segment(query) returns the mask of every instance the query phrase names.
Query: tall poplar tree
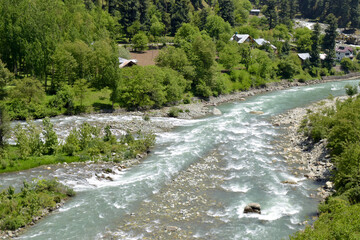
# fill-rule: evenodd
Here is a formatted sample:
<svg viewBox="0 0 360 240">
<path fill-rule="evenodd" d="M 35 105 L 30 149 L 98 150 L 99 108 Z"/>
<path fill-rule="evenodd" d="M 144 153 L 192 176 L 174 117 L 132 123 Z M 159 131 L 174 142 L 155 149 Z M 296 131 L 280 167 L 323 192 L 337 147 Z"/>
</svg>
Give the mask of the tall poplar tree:
<svg viewBox="0 0 360 240">
<path fill-rule="evenodd" d="M 332 67 L 334 62 L 334 58 L 336 57 L 335 52 L 335 41 L 337 36 L 337 32 L 336 31 L 338 26 L 337 23 L 337 19 L 333 14 L 329 14 L 327 18 L 327 20 L 328 28 L 324 31 L 326 32 L 325 36 L 323 40 L 323 47 L 324 51 L 327 55 L 325 61 L 325 67 L 327 67 L 330 71 Z"/>
<path fill-rule="evenodd" d="M 315 67 L 319 67 L 321 63 L 319 53 L 320 55 L 320 26 L 317 22 L 314 26 L 314 29 L 311 36 L 312 45 L 311 46 L 310 58 L 311 64 Z"/>
</svg>

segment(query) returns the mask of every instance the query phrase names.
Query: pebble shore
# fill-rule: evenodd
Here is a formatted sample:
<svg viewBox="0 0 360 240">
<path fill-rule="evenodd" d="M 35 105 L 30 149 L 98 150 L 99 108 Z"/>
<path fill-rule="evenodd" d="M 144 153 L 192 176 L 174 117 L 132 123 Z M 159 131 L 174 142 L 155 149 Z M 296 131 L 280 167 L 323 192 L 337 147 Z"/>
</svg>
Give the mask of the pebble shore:
<svg viewBox="0 0 360 240">
<path fill-rule="evenodd" d="M 305 108 L 296 108 L 291 110 L 284 114 L 274 117 L 272 121 L 274 126 L 282 128 L 284 132 L 281 139 L 278 143 L 281 155 L 283 154 L 293 174 L 300 177 L 303 176 L 309 179 L 316 181 L 320 186 L 317 190 L 316 196 L 311 196 L 319 198 L 322 201 L 335 192 L 334 185 L 330 180 L 331 173 L 334 168 L 327 146 L 327 141 L 324 139 L 317 143 L 313 142 L 300 131 L 300 125 L 305 116 L 310 112 L 318 112 L 327 107 L 334 107 L 336 100 L 343 101 L 347 97 L 340 97 L 333 99 L 327 99 L 311 105 Z"/>
</svg>

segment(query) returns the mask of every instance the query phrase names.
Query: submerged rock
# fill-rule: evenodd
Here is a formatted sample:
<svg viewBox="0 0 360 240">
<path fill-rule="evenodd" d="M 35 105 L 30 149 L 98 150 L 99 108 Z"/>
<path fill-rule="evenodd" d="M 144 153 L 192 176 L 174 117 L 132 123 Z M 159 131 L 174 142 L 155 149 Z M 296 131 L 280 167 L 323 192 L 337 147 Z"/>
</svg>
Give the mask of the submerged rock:
<svg viewBox="0 0 360 240">
<path fill-rule="evenodd" d="M 174 232 L 179 230 L 179 228 L 175 226 L 169 226 L 165 227 L 165 230 L 170 232 Z"/>
<path fill-rule="evenodd" d="M 249 112 L 252 114 L 261 115 L 265 113 L 262 111 L 253 111 Z"/>
<path fill-rule="evenodd" d="M 293 185 L 297 184 L 297 182 L 292 180 L 284 180 L 286 181 L 282 181 L 281 183 L 286 184 L 293 184 Z"/>
<path fill-rule="evenodd" d="M 261 208 L 260 204 L 256 203 L 251 203 L 247 205 L 244 209 L 244 213 L 254 213 L 261 214 Z"/>
</svg>

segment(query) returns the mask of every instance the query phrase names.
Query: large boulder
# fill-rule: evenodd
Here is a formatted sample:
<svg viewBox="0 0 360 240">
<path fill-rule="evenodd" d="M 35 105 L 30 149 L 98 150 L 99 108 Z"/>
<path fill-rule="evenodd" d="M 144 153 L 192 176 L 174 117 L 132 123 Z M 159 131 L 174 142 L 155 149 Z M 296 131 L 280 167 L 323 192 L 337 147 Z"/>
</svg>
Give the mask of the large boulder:
<svg viewBox="0 0 360 240">
<path fill-rule="evenodd" d="M 217 108 L 213 108 L 213 115 L 222 115 L 222 112 Z"/>
<path fill-rule="evenodd" d="M 251 203 L 247 205 L 244 209 L 244 213 L 254 213 L 261 214 L 261 208 L 260 204 L 256 203 Z"/>
</svg>

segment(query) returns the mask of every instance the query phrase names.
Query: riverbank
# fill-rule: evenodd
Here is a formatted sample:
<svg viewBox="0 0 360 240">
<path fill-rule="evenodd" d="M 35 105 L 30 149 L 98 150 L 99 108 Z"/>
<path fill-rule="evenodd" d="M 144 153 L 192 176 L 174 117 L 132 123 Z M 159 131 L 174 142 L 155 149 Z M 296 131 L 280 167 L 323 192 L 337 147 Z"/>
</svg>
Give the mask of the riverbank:
<svg viewBox="0 0 360 240">
<path fill-rule="evenodd" d="M 332 163 L 326 140 L 322 140 L 317 143 L 312 142 L 309 138 L 304 135 L 300 128 L 304 118 L 309 112 L 314 113 L 322 111 L 325 108 L 335 106 L 336 101 L 343 101 L 348 98 L 344 96 L 330 99 L 330 98 L 313 104 L 304 108 L 296 108 L 291 110 L 284 114 L 274 117 L 272 121 L 274 126 L 279 127 L 283 130 L 282 138 L 278 144 L 279 145 L 280 153 L 284 155 L 288 163 L 293 174 L 297 176 L 304 177 L 316 181 L 319 185 L 316 196 L 312 195 L 312 197 L 317 197 L 322 201 L 335 192 L 333 182 L 330 181 L 331 173 L 334 168 L 334 164 Z"/>
<path fill-rule="evenodd" d="M 292 83 L 287 80 L 283 80 L 279 82 L 275 82 L 267 83 L 266 86 L 257 88 L 251 88 L 251 90 L 232 93 L 224 95 L 220 95 L 216 97 L 213 96 L 208 99 L 193 98 L 193 102 L 189 104 L 181 104 L 176 106 L 170 107 L 166 107 L 159 109 L 154 109 L 141 112 L 140 111 L 134 112 L 129 112 L 124 109 L 120 109 L 116 110 L 113 114 L 124 114 L 138 116 L 161 117 L 168 117 L 171 110 L 173 108 L 179 109 L 178 118 L 183 119 L 191 119 L 204 117 L 208 115 L 215 114 L 219 114 L 219 111 L 214 111 L 214 107 L 218 105 L 230 102 L 239 101 L 244 101 L 248 97 L 249 97 L 268 92 L 283 90 L 293 87 L 305 86 L 329 82 L 336 81 L 340 81 L 349 80 L 353 79 L 360 78 L 360 73 L 352 73 L 342 76 L 323 77 L 322 79 L 311 80 L 303 82 L 303 81 L 294 80 Z M 165 128 L 172 128 L 170 126 L 164 127 Z"/>
<path fill-rule="evenodd" d="M 24 181 L 21 190 L 16 190 L 10 185 L 7 190 L 3 190 L 0 194 L 0 239 L 8 239 L 19 236 L 23 232 L 30 226 L 34 225 L 41 219 L 62 206 L 63 206 L 66 201 L 75 195 L 75 192 L 70 188 L 60 183 L 55 179 L 50 180 L 38 179 L 34 179 L 30 182 Z"/>
</svg>

